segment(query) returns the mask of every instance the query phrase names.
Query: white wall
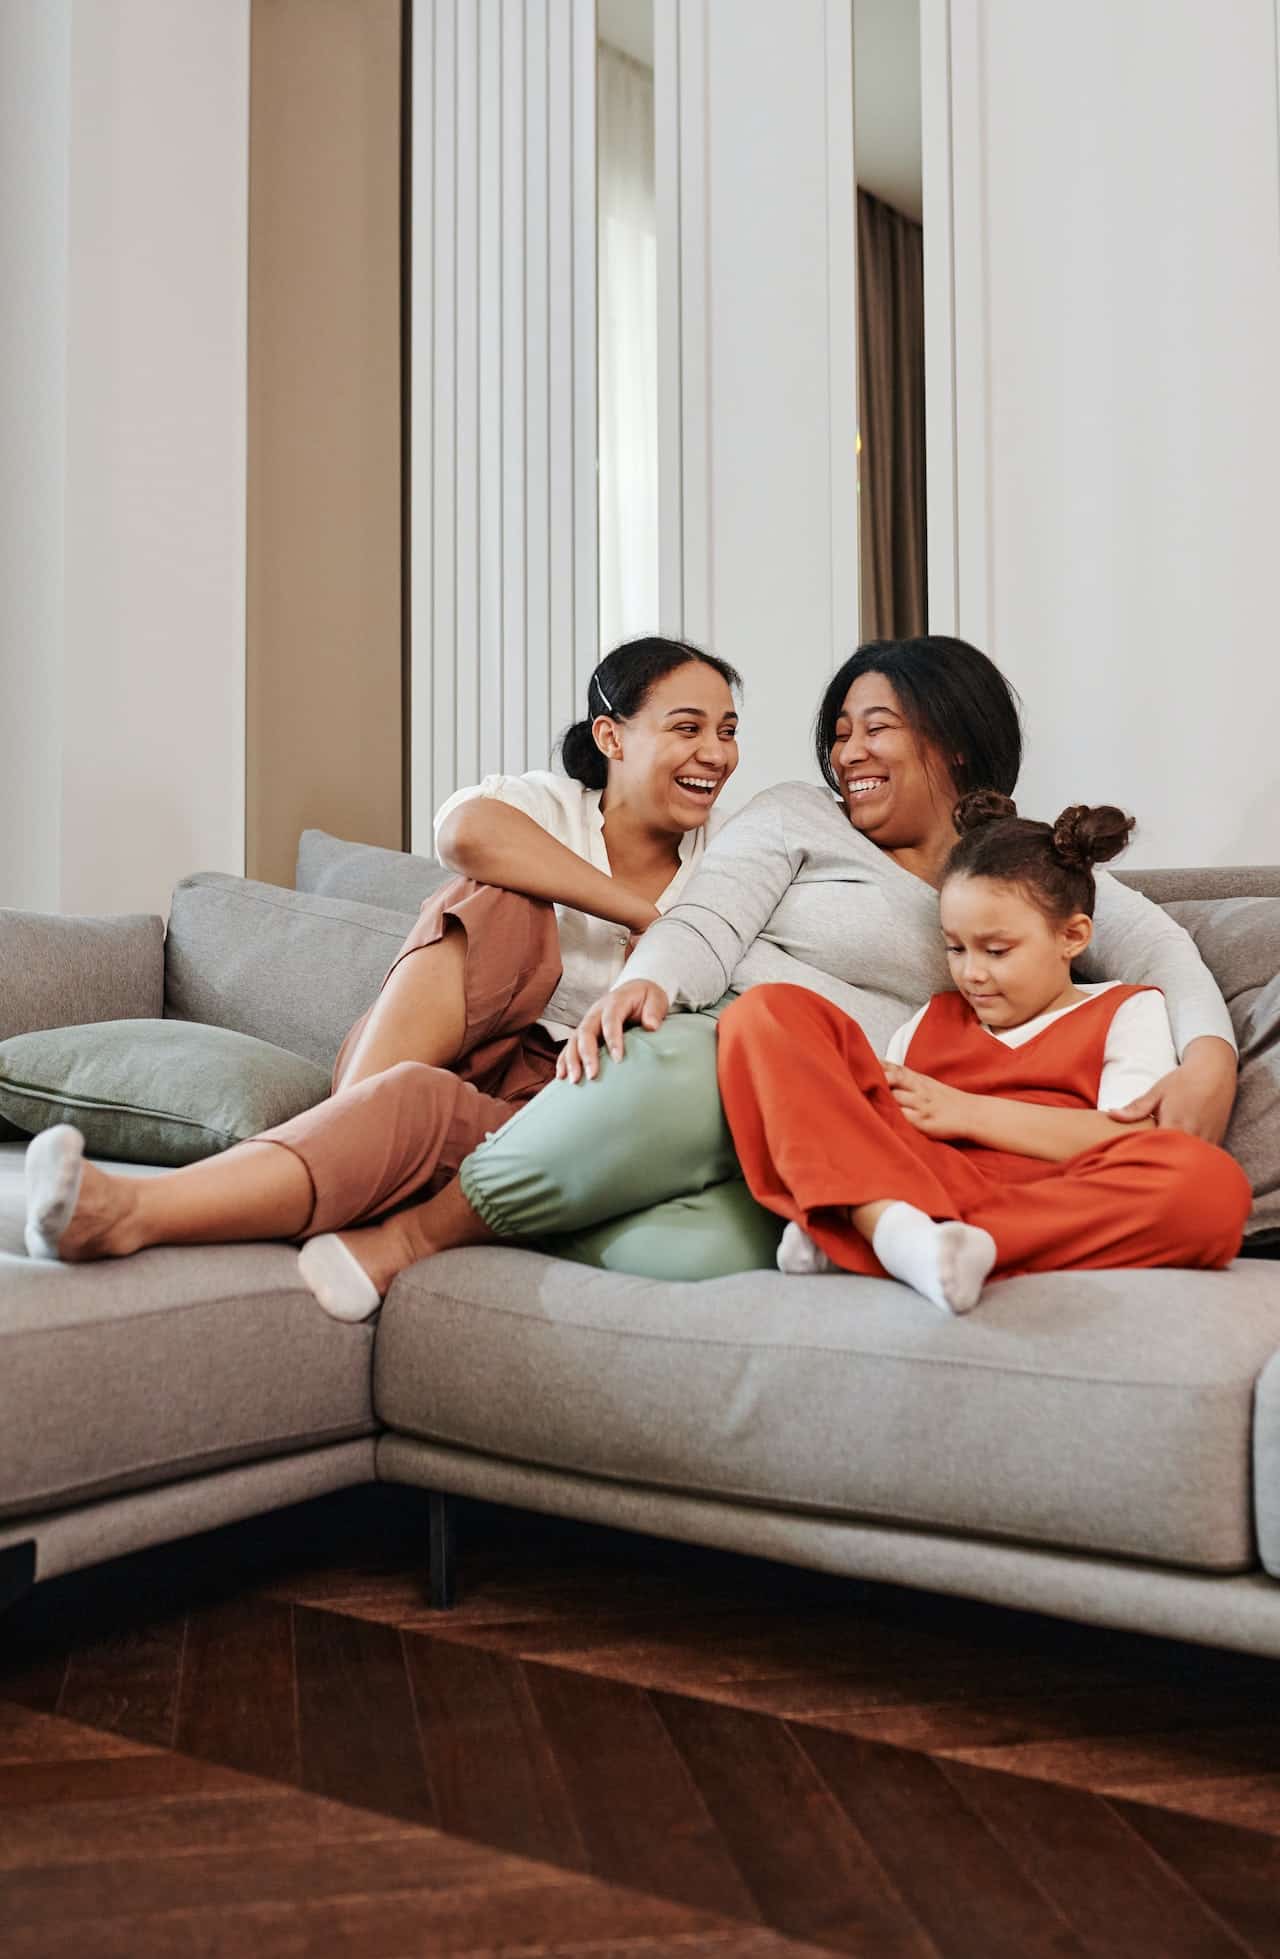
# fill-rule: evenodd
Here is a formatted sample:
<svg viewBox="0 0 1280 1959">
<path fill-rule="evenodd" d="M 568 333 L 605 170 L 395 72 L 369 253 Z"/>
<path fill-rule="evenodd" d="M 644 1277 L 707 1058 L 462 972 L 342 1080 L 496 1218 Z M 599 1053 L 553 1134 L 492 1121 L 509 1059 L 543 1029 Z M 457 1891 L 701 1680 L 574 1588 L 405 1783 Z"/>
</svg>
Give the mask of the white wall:
<svg viewBox="0 0 1280 1959">
<path fill-rule="evenodd" d="M 0 901 L 69 910 L 164 909 L 173 882 L 191 868 L 243 868 L 248 0 L 70 0 L 16 51 L 56 112 L 47 126 L 5 132 L 34 161 L 40 197 L 66 217 L 45 232 L 41 279 L 31 292 L 9 293 L 0 367 L 6 398 L 27 369 L 10 361 L 14 345 L 41 345 L 38 408 L 27 417 L 29 454 L 40 489 L 40 548 L 19 607 L 0 594 L 5 698 L 23 698 L 32 734 L 2 792 L 26 822 L 4 830 Z M 0 456 L 0 508 L 23 496 L 23 462 L 9 450 Z M 5 35 L 45 10 L 7 8 Z M 21 99 L 24 74 L 1 67 Z"/>
<path fill-rule="evenodd" d="M 1025 696 L 1029 738 L 1022 807 L 1046 816 L 1072 800 L 1119 800 L 1140 818 L 1132 863 L 1280 862 L 1280 675 L 1274 607 L 1280 407 L 1280 152 L 1277 129 L 1277 24 L 1274 0 L 1234 0 L 1227 13 L 1192 0 L 1126 5 L 1090 0 L 1053 8 L 1001 0 L 925 0 L 925 118 L 936 139 L 926 170 L 925 250 L 930 260 L 932 415 L 947 395 L 944 441 L 930 422 L 931 621 L 942 630 L 953 623 L 993 654 Z M 940 62 L 949 37 L 949 158 L 937 155 Z M 950 307 L 956 320 L 953 394 L 940 330 Z M 933 556 L 945 535 L 959 538 L 950 579 Z"/>
<path fill-rule="evenodd" d="M 63 597 L 64 363 L 71 0 L 41 0 L 41 4 L 0 6 L 0 380 L 0 721 L 5 758 L 0 770 L 0 904 L 40 909 L 56 902 L 60 857 L 60 718 Z"/>
<path fill-rule="evenodd" d="M 746 683 L 742 762 L 726 800 L 736 805 L 772 781 L 814 774 L 809 732 L 820 690 L 857 641 L 856 422 L 852 38 L 849 0 L 733 0 L 658 0 L 655 10 L 660 340 L 672 338 L 672 292 L 679 293 L 680 361 L 659 368 L 663 625 L 703 643 L 741 667 Z M 679 145 L 673 143 L 662 105 L 675 89 Z"/>
</svg>

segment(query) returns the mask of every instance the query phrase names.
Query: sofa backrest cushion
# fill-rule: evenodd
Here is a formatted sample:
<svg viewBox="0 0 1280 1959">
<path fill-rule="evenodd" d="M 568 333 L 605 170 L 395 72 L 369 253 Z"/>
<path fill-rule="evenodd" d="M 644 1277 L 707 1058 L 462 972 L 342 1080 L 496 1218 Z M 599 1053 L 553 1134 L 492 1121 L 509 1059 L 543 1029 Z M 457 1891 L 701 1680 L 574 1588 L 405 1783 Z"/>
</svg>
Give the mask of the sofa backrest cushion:
<svg viewBox="0 0 1280 1959">
<path fill-rule="evenodd" d="M 452 875 L 433 859 L 368 844 L 346 841 L 315 828 L 303 831 L 297 857 L 296 886 L 299 891 L 375 905 L 399 911 L 417 913 L 421 903 Z"/>
<path fill-rule="evenodd" d="M 1280 1236 L 1280 897 L 1242 897 L 1178 900 L 1166 904 L 1167 911 L 1191 934 L 1227 1000 L 1240 1052 L 1239 1088 L 1225 1144 L 1248 1174 L 1254 1191 L 1254 1206 L 1247 1232 L 1249 1238 Z"/>
<path fill-rule="evenodd" d="M 0 1040 L 38 1030 L 93 1022 L 154 1017 L 161 1012 L 164 979 L 162 919 L 152 916 L 69 917 L 0 908 Z M 0 1118 L 0 1140 L 16 1138 L 23 1133 Z"/>
<path fill-rule="evenodd" d="M 345 1033 L 371 1002 L 417 914 L 294 891 L 222 874 L 200 873 L 183 880 L 175 889 L 165 947 L 165 1017 L 225 1027 L 269 1042 L 331 1069 Z"/>
</svg>

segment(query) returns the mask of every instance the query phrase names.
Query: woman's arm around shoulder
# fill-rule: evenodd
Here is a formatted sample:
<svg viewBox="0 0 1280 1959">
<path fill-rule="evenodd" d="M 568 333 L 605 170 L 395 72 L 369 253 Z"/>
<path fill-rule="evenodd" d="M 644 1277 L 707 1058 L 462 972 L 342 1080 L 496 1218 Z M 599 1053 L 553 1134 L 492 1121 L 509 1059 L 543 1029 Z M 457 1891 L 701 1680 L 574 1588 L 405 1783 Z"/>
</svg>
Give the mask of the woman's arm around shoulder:
<svg viewBox="0 0 1280 1959">
<path fill-rule="evenodd" d="M 1111 1113 L 1113 1121 L 1133 1123 L 1153 1118 L 1158 1126 L 1180 1128 L 1216 1144 L 1224 1136 L 1235 1093 L 1237 1061 L 1234 1031 L 1222 994 L 1189 934 L 1159 906 L 1105 873 L 1098 873 L 1094 939 L 1081 964 L 1082 975 L 1158 987 L 1164 995 L 1179 1062 L 1145 1094 Z"/>
</svg>

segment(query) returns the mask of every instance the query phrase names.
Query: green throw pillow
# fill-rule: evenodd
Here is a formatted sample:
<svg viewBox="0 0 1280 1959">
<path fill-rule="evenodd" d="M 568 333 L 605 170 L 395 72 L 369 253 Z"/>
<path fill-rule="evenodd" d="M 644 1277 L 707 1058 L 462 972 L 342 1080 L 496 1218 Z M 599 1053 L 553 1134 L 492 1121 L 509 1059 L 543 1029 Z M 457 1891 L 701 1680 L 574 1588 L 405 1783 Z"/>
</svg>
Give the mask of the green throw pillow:
<svg viewBox="0 0 1280 1959">
<path fill-rule="evenodd" d="M 576 1233 L 544 1239 L 537 1247 L 553 1255 L 610 1270 L 657 1280 L 705 1280 L 757 1269 L 773 1269 L 784 1222 L 754 1202 L 740 1177 Z"/>
<path fill-rule="evenodd" d="M 69 1121 L 84 1133 L 91 1156 L 176 1167 L 212 1156 L 315 1105 L 329 1093 L 329 1074 L 316 1064 L 263 1041 L 219 1027 L 162 1019 L 129 1019 L 31 1032 L 0 1042 L 0 1116 L 30 1134 Z"/>
</svg>

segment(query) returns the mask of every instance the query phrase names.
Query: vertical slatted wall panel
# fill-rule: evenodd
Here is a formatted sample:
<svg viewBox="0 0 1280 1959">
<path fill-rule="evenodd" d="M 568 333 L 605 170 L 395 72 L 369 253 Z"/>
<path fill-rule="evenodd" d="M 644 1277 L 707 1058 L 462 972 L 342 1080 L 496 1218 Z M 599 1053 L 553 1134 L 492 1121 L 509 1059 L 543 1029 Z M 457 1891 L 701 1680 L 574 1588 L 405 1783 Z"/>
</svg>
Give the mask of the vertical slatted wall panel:
<svg viewBox="0 0 1280 1959">
<path fill-rule="evenodd" d="M 524 99 L 526 77 L 523 0 L 502 0 L 502 144 L 501 215 L 502 261 L 502 625 L 501 670 L 503 744 L 499 767 L 514 774 L 524 769 L 527 743 L 525 450 L 528 409 L 525 381 L 526 351 L 525 299 L 526 231 Z"/>
<path fill-rule="evenodd" d="M 714 647 L 711 408 L 709 181 L 707 139 L 711 112 L 707 12 L 708 0 L 682 0 L 678 10 L 679 49 L 678 66 L 681 131 L 680 178 L 681 368 L 683 500 L 683 632 L 697 644 Z"/>
<path fill-rule="evenodd" d="M 597 654 L 594 0 L 416 0 L 414 82 L 412 542 L 412 848 L 430 849 L 431 813 L 448 794 L 487 772 L 546 766 L 552 741 L 570 720 Z"/>
<path fill-rule="evenodd" d="M 457 0 L 456 112 L 455 303 L 456 442 L 454 460 L 456 499 L 455 530 L 456 586 L 455 662 L 456 768 L 459 782 L 475 781 L 480 773 L 479 732 L 480 632 L 480 359 L 479 336 L 480 227 L 480 89 L 479 12 L 474 0 Z M 414 826 L 416 831 L 420 814 L 415 809 Z"/>
<path fill-rule="evenodd" d="M 548 524 L 550 564 L 550 703 L 553 734 L 574 718 L 574 579 L 572 523 L 563 522 L 565 512 L 572 514 L 574 490 L 573 391 L 572 58 L 572 0 L 549 0 L 548 89 L 548 270 L 550 297 L 549 342 L 550 511 L 558 514 L 560 521 Z"/>
<path fill-rule="evenodd" d="M 548 756 L 554 734 L 551 707 L 550 558 L 547 513 L 550 508 L 548 158 L 548 0 L 525 0 L 524 173 L 525 219 L 525 515 L 525 734 L 529 756 Z"/>
<path fill-rule="evenodd" d="M 683 542 L 681 209 L 681 145 L 679 0 L 653 0 L 654 34 L 655 195 L 658 263 L 657 275 L 659 602 L 660 631 L 676 638 L 684 633 Z"/>
<path fill-rule="evenodd" d="M 456 338 L 457 0 L 433 0 L 434 46 L 415 28 L 415 158 L 429 147 L 434 158 L 432 233 L 424 238 L 427 205 L 414 195 L 412 354 L 412 399 L 416 405 L 430 396 L 434 410 L 429 431 L 421 428 L 415 415 L 411 447 L 411 697 L 432 700 L 431 748 L 417 740 L 418 718 L 414 717 L 414 745 L 410 758 L 411 842 L 422 849 L 435 804 L 433 784 L 453 784 L 457 777 L 456 638 L 458 568 L 456 546 L 457 342 Z M 421 127 L 422 105 L 432 102 L 434 127 L 425 133 Z M 430 588 L 421 571 L 429 553 L 431 565 Z M 423 62 L 434 59 L 434 74 L 423 71 Z M 423 351 L 432 365 L 423 372 Z"/>
</svg>

